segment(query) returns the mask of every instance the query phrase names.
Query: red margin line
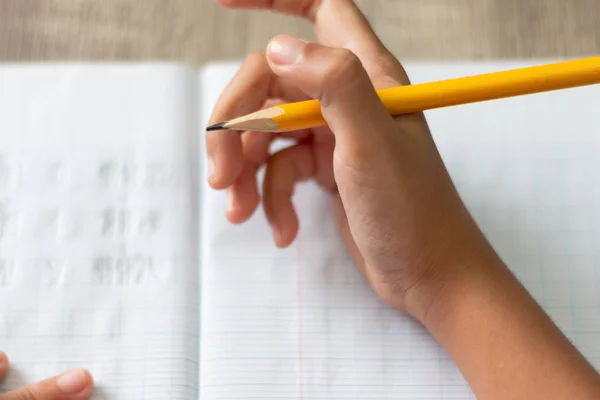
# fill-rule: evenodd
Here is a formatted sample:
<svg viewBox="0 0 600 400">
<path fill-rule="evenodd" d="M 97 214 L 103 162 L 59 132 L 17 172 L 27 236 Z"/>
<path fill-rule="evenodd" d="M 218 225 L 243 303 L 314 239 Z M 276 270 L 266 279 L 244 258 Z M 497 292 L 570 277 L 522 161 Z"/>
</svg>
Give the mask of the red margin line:
<svg viewBox="0 0 600 400">
<path fill-rule="evenodd" d="M 301 257 L 300 240 L 298 240 L 297 263 L 297 300 L 298 306 L 297 310 L 298 328 L 298 375 L 299 395 L 299 399 L 302 400 L 303 398 L 303 341 L 302 328 L 303 330 L 302 319 L 302 299 L 303 301 L 302 292 L 302 273 L 301 269 L 302 261 Z"/>
</svg>

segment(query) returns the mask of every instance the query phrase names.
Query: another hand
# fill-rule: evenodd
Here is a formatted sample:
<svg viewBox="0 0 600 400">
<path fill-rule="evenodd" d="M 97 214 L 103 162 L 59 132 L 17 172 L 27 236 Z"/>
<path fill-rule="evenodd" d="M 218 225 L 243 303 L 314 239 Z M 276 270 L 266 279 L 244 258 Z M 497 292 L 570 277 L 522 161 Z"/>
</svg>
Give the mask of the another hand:
<svg viewBox="0 0 600 400">
<path fill-rule="evenodd" d="M 59 376 L 47 379 L 19 389 L 1 394 L 0 400 L 81 400 L 86 399 L 91 395 L 93 388 L 93 383 L 91 375 L 87 371 L 80 369 L 76 369 Z M 0 379 L 4 378 L 8 370 L 9 366 L 8 360 L 5 354 L 0 352 Z"/>
<path fill-rule="evenodd" d="M 331 192 L 339 226 L 346 245 L 356 264 L 382 299 L 396 308 L 408 311 L 419 319 L 423 318 L 430 303 L 449 279 L 453 279 L 472 264 L 495 256 L 461 201 L 443 164 L 422 114 L 392 118 L 379 101 L 375 89 L 409 84 L 408 78 L 399 62 L 386 50 L 354 3 L 348 0 L 282 1 L 272 3 L 279 11 L 305 16 L 314 22 L 317 35 L 322 44 L 309 43 L 287 36 L 276 37 L 270 44 L 267 52 L 250 55 L 220 98 L 210 121 L 215 123 L 280 103 L 316 98 L 321 101 L 323 113 L 329 127 L 282 134 L 297 140 L 297 145 L 269 155 L 269 143 L 280 135 L 256 132 L 212 132 L 207 134 L 207 147 L 212 166 L 210 184 L 216 189 L 227 189 L 229 202 L 227 216 L 231 222 L 241 223 L 250 217 L 259 204 L 256 173 L 260 167 L 266 166 L 263 205 L 277 245 L 286 247 L 294 240 L 299 224 L 290 198 L 297 182 L 313 178 L 325 189 Z M 227 6 L 263 6 L 268 2 L 257 0 L 220 0 Z"/>
</svg>

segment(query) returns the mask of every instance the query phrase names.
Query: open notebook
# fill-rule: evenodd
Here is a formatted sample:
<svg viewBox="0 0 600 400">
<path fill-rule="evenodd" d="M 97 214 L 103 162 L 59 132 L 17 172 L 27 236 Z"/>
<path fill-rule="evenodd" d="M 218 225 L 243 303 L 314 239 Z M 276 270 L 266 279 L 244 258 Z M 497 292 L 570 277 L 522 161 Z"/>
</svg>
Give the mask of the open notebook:
<svg viewBox="0 0 600 400">
<path fill-rule="evenodd" d="M 473 394 L 449 357 L 416 322 L 385 307 L 372 293 L 346 256 L 330 218 L 328 196 L 309 183 L 300 186 L 294 198 L 300 214 L 301 232 L 290 249 L 276 250 L 261 209 L 245 225 L 233 226 L 225 221 L 225 194 L 209 189 L 205 182 L 203 129 L 213 105 L 238 66 L 230 63 L 208 65 L 199 72 L 186 67 L 162 64 L 124 65 L 4 65 L 0 67 L 0 348 L 10 356 L 13 368 L 2 386 L 8 390 L 80 365 L 91 370 L 96 382 L 95 399 L 470 399 Z M 569 337 L 596 366 L 600 366 L 600 122 L 597 111 L 600 87 L 589 87 L 432 111 L 426 114 L 443 157 L 469 209 L 502 257 Z M 520 61 L 457 64 L 407 63 L 409 73 L 414 83 L 524 66 Z"/>
</svg>

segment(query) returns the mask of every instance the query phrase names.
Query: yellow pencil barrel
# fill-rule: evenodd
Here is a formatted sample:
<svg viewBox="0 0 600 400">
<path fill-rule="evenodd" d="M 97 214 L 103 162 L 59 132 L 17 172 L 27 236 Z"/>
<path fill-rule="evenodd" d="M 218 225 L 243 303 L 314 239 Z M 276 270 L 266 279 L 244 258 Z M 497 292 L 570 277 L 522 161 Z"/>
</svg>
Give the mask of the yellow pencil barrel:
<svg viewBox="0 0 600 400">
<path fill-rule="evenodd" d="M 391 115 L 397 115 L 423 111 L 437 108 L 530 94 L 600 83 L 600 56 L 569 61 L 460 78 L 378 90 L 377 92 L 383 104 Z M 285 111 L 282 114 L 272 118 L 279 126 L 279 130 L 286 131 L 325 125 L 326 123 L 321 113 L 320 103 L 316 99 L 277 106 Z"/>
<path fill-rule="evenodd" d="M 389 89 L 378 90 L 378 95 L 390 113 L 395 115 L 470 103 L 569 88 L 596 83 L 600 83 L 600 57 L 593 58 L 492 73 Z"/>
<path fill-rule="evenodd" d="M 284 104 L 277 107 L 285 110 L 282 114 L 272 118 L 279 126 L 279 131 L 291 131 L 301 129 L 308 127 L 313 127 L 326 125 L 326 122 L 322 116 L 320 104 L 317 100 L 311 100 L 307 101 Z"/>
</svg>

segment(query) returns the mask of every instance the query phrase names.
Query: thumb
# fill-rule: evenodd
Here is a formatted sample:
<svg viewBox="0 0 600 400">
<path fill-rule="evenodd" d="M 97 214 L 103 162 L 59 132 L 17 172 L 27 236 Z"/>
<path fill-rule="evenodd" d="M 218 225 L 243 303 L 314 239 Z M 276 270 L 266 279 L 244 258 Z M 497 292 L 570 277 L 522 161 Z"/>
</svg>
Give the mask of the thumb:
<svg viewBox="0 0 600 400">
<path fill-rule="evenodd" d="M 394 129 L 393 119 L 382 104 L 359 58 L 347 49 L 331 48 L 285 35 L 274 37 L 268 46 L 267 57 L 271 68 L 276 75 L 296 86 L 308 96 L 320 100 L 323 116 L 336 137 L 336 142 L 341 145 L 352 144 L 356 146 L 372 146 L 377 143 L 377 137 L 391 133 Z"/>
<path fill-rule="evenodd" d="M 3 394 L 0 398 L 2 400 L 82 400 L 86 399 L 91 395 L 93 388 L 92 378 L 88 371 L 81 369 L 77 369 L 66 372 L 62 375 L 44 380 L 22 388 Z"/>
</svg>

